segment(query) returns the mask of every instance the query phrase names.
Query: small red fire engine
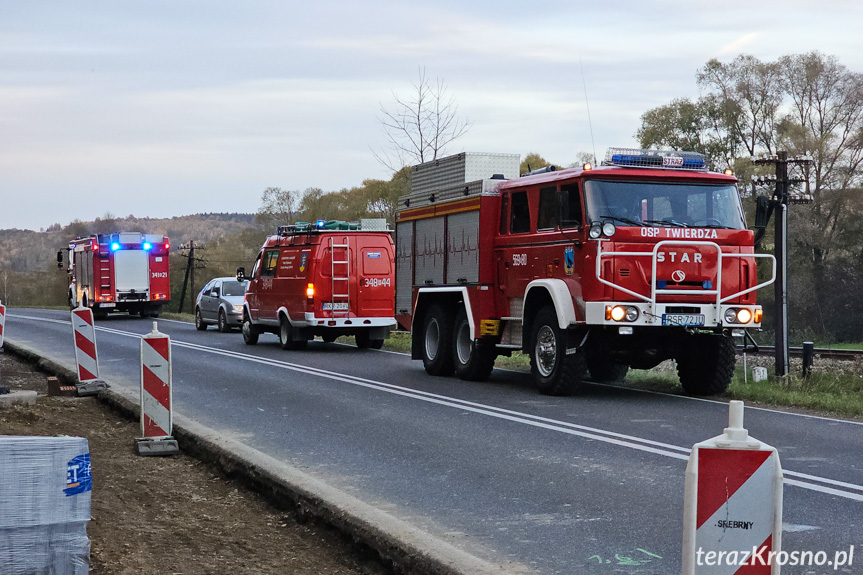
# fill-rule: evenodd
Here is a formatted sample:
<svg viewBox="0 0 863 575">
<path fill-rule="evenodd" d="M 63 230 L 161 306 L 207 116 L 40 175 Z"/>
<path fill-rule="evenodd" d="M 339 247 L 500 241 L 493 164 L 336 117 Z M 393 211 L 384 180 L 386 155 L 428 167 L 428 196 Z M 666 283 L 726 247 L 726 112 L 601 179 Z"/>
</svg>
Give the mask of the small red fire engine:
<svg viewBox="0 0 863 575">
<path fill-rule="evenodd" d="M 158 317 L 164 304 L 170 301 L 169 255 L 170 243 L 168 237 L 135 232 L 121 232 L 110 234 L 97 234 L 71 241 L 67 247 L 69 280 L 68 303 L 73 310 L 79 304 L 93 309 L 97 318 L 113 311 L 122 311 L 147 316 Z M 63 267 L 63 251 L 57 253 L 58 267 Z"/>
<path fill-rule="evenodd" d="M 775 280 L 775 259 L 772 279 L 758 283 L 756 259 L 773 257 L 754 253 L 753 233 L 747 229 L 734 175 L 708 172 L 701 154 L 647 150 L 611 149 L 603 166 L 561 170 L 550 167 L 519 177 L 518 155 L 465 153 L 413 167 L 411 194 L 401 198 L 396 230 L 397 320 L 413 329 L 412 358 L 423 360 L 427 373 L 479 380 L 489 377 L 496 356 L 518 350 L 530 355 L 532 371 L 541 393 L 568 394 L 577 390 L 588 375 L 596 382 L 622 379 L 629 368 L 646 369 L 675 358 L 681 383 L 691 394 L 712 394 L 724 390 L 730 382 L 735 364 L 734 336 L 748 337 L 748 330 L 759 329 L 763 317 L 754 292 Z"/>
<path fill-rule="evenodd" d="M 342 335 L 354 335 L 358 347 L 379 349 L 396 323 L 394 316 L 394 246 L 385 221 L 369 219 L 356 223 L 321 221 L 279 227 L 277 234 L 269 237 L 263 245 L 248 279 L 243 268 L 237 270 L 237 280 L 249 279 L 245 298 L 242 331 L 245 344 L 255 345 L 261 332 L 277 333 L 283 349 L 301 349 L 317 334 L 329 343 Z"/>
</svg>

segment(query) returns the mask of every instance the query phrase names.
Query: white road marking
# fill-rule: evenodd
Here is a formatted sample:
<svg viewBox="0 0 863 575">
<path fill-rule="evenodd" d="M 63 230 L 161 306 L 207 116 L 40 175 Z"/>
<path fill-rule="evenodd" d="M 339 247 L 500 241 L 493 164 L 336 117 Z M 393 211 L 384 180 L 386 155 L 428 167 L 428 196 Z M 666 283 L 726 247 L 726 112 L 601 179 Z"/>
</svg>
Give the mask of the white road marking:
<svg viewBox="0 0 863 575">
<path fill-rule="evenodd" d="M 403 387 L 378 381 L 277 360 L 172 339 L 172 344 L 187 349 L 253 362 L 377 390 L 405 397 L 549 430 L 603 442 L 680 460 L 688 460 L 690 448 L 682 447 L 638 437 L 538 416 Z M 863 493 L 856 493 L 816 484 L 811 481 L 863 492 L 863 486 L 783 469 L 785 484 L 863 502 Z M 96 330 L 128 337 L 141 338 L 142 334 L 97 326 Z M 69 325 L 70 321 L 15 315 L 13 317 Z M 809 480 L 788 479 L 794 477 Z"/>
</svg>

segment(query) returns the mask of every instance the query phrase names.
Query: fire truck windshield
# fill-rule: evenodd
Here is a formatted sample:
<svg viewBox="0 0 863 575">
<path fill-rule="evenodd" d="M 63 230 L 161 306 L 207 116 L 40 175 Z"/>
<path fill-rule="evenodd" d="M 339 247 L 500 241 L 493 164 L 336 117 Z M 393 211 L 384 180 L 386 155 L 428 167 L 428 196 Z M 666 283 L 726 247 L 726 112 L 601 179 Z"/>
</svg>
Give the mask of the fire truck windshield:
<svg viewBox="0 0 863 575">
<path fill-rule="evenodd" d="M 587 180 L 584 185 L 584 191 L 588 221 L 611 219 L 617 224 L 641 226 L 704 227 L 712 228 L 745 229 L 742 208 L 736 186 L 731 184 L 707 184 L 631 181 Z"/>
</svg>

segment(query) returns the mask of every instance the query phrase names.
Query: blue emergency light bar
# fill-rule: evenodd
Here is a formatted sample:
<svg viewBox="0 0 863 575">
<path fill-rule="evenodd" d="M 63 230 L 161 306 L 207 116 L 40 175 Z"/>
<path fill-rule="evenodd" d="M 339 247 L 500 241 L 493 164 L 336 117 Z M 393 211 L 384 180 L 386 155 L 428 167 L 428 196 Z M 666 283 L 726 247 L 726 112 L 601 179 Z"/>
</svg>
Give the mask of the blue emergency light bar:
<svg viewBox="0 0 863 575">
<path fill-rule="evenodd" d="M 152 247 L 152 244 L 148 242 L 144 242 L 142 247 L 145 251 L 149 251 Z"/>
<path fill-rule="evenodd" d="M 121 245 L 117 242 L 113 242 L 110 247 L 111 249 L 111 251 L 116 251 L 120 249 Z"/>
<path fill-rule="evenodd" d="M 706 155 L 694 152 L 638 149 L 618 148 L 609 148 L 604 163 L 606 165 L 647 168 L 681 169 L 706 171 Z"/>
</svg>

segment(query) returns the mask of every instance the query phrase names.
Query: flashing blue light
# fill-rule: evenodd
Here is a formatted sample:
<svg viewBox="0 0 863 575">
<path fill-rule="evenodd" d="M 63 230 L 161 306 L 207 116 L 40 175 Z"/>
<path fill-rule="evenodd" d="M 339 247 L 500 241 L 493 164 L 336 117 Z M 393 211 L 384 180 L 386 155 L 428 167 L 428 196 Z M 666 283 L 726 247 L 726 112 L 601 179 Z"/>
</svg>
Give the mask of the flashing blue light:
<svg viewBox="0 0 863 575">
<path fill-rule="evenodd" d="M 320 229 L 320 228 L 324 228 L 326 224 L 326 221 L 324 220 L 318 220 L 316 223 L 316 227 Z"/>
<path fill-rule="evenodd" d="M 110 247 L 111 247 L 111 251 L 116 251 L 120 249 L 120 244 L 117 242 L 113 242 Z"/>
<path fill-rule="evenodd" d="M 705 163 L 703 158 L 683 158 L 683 168 L 698 169 L 704 168 Z"/>
<path fill-rule="evenodd" d="M 144 242 L 142 247 L 145 251 L 149 251 L 152 247 L 152 244 L 148 242 Z"/>
<path fill-rule="evenodd" d="M 712 281 L 710 280 L 705 280 L 702 285 L 704 290 L 711 290 L 712 288 Z"/>
<path fill-rule="evenodd" d="M 667 289 L 667 284 L 668 284 L 667 280 L 657 280 L 656 284 L 656 288 L 659 289 Z"/>
</svg>

